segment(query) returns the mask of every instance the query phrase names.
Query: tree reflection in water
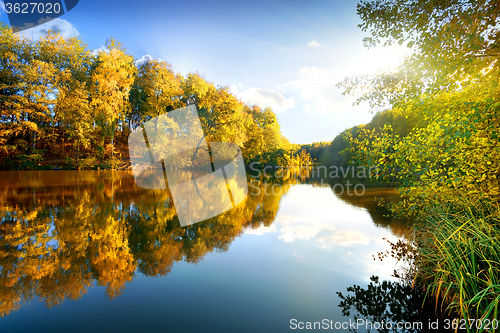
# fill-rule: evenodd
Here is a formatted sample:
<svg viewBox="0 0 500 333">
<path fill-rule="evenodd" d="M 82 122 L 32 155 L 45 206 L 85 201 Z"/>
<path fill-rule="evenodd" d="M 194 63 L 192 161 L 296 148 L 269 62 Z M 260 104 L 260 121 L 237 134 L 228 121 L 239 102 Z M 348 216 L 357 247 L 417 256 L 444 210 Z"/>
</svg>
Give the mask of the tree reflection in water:
<svg viewBox="0 0 500 333">
<path fill-rule="evenodd" d="M 359 330 L 354 329 L 349 331 L 365 332 L 370 331 L 383 333 L 394 332 L 455 332 L 452 326 L 453 316 L 443 316 L 436 304 L 435 300 L 426 300 L 424 291 L 419 288 L 411 288 L 410 284 L 391 281 L 380 281 L 378 277 L 372 276 L 366 289 L 362 288 L 357 284 L 347 288 L 347 292 L 355 293 L 352 295 L 345 295 L 338 291 L 337 294 L 341 300 L 339 304 L 343 315 L 349 317 L 354 317 L 354 321 L 360 320 Z M 457 329 L 456 332 L 466 332 L 466 330 Z M 376 327 L 375 323 L 385 323 Z"/>
<path fill-rule="evenodd" d="M 36 297 L 45 302 L 48 307 L 59 305 L 67 299 L 80 299 L 94 283 L 106 287 L 106 296 L 113 299 L 122 293 L 127 282 L 133 281 L 136 270 L 147 276 L 163 276 L 170 273 L 174 263 L 181 261 L 192 263 L 200 262 L 207 253 L 227 251 L 232 241 L 243 233 L 245 229 L 271 225 L 276 217 L 282 197 L 292 185 L 304 183 L 314 186 L 329 186 L 308 177 L 288 173 L 278 179 L 250 178 L 249 194 L 245 200 L 233 209 L 206 221 L 185 227 L 180 227 L 169 190 L 145 190 L 136 186 L 132 174 L 128 172 L 66 171 L 35 171 L 16 172 L 2 172 L 0 186 L 0 316 L 5 315 L 20 308 L 24 303 Z M 339 196 L 343 200 L 367 209 L 377 223 L 400 233 L 404 229 L 401 224 L 387 222 L 369 195 L 366 202 L 359 198 L 346 198 Z"/>
<path fill-rule="evenodd" d="M 5 172 L 0 182 L 0 316 L 20 308 L 27 301 L 37 296 L 49 307 L 61 304 L 66 299 L 79 299 L 94 282 L 106 288 L 106 294 L 110 299 L 120 295 L 128 282 L 133 280 L 136 270 L 147 276 L 163 276 L 170 272 L 174 263 L 180 261 L 195 263 L 201 261 L 206 254 L 215 251 L 227 251 L 231 242 L 248 228 L 270 225 L 275 219 L 281 198 L 291 184 L 299 183 L 297 179 L 289 178 L 271 192 L 272 183 L 255 179 L 253 185 L 259 187 L 260 191 L 247 196 L 246 200 L 236 207 L 220 215 L 200 223 L 185 227 L 180 227 L 169 190 L 144 190 L 137 187 L 131 174 L 126 172 L 63 172 Z"/>
<path fill-rule="evenodd" d="M 415 323 L 422 322 L 420 307 L 423 299 L 422 294 L 416 290 L 412 290 L 410 286 L 396 282 L 386 281 L 380 282 L 378 277 L 372 275 L 370 284 L 364 289 L 357 285 L 352 286 L 347 288 L 347 292 L 354 292 L 353 296 L 349 295 L 345 296 L 340 292 L 336 293 L 342 300 L 339 305 L 342 309 L 343 316 L 350 316 L 353 312 L 355 321 L 362 320 L 366 323 L 384 323 L 383 328 L 379 328 L 377 332 L 420 332 L 409 324 L 408 328 L 396 329 L 397 323 Z M 366 332 L 366 324 L 360 327 L 362 332 Z M 427 321 L 423 324 L 427 325 Z M 391 323 L 390 327 L 387 323 Z"/>
</svg>

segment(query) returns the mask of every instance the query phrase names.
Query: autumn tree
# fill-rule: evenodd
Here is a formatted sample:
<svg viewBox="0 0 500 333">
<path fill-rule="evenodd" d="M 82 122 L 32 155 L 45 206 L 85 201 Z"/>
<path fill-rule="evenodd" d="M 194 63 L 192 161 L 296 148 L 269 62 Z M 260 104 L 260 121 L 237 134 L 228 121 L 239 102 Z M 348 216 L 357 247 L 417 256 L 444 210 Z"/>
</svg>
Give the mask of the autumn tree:
<svg viewBox="0 0 500 333">
<path fill-rule="evenodd" d="M 94 128 L 93 124 L 92 109 L 90 106 L 90 70 L 93 62 L 90 52 L 85 44 L 84 44 L 76 37 L 68 39 L 56 34 L 51 34 L 50 42 L 43 46 L 40 53 L 49 61 L 53 62 L 58 70 L 57 87 L 57 97 L 54 110 L 55 111 L 54 120 L 58 127 L 62 129 L 63 142 L 66 137 L 71 140 L 76 151 L 75 161 L 77 166 L 79 166 L 80 154 L 80 147 L 89 148 L 92 141 L 93 130 Z M 49 145 L 55 145 L 54 139 Z"/>
<path fill-rule="evenodd" d="M 0 35 L 2 47 L 0 58 L 2 65 L 1 75 L 0 100 L 2 116 L 1 146 L 4 153 L 11 159 L 24 155 L 32 157 L 38 155 L 40 159 L 49 148 L 53 150 L 58 137 L 68 135 L 78 137 L 78 141 L 82 141 L 82 130 L 73 128 L 75 118 L 68 122 L 63 121 L 71 113 L 73 105 L 78 109 L 77 115 L 84 123 L 89 111 L 81 111 L 81 103 L 86 103 L 86 88 L 80 89 L 88 79 L 88 70 L 90 63 L 90 55 L 85 46 L 76 38 L 67 39 L 53 32 L 49 32 L 47 36 L 34 40 L 14 34 L 8 29 L 3 26 L 0 30 Z M 81 97 L 73 100 L 71 93 Z"/>
<path fill-rule="evenodd" d="M 4 152 L 15 158 L 12 154 L 20 156 L 37 156 L 36 145 L 37 138 L 44 137 L 46 127 L 50 126 L 51 115 L 54 104 L 55 87 L 57 72 L 54 64 L 43 59 L 36 50 L 48 42 L 50 37 L 38 40 L 32 40 L 14 35 L 7 27 L 0 27 L 2 43 L 0 54 L 2 65 L 0 87 L 1 94 L 2 126 L 4 127 L 1 136 L 4 141 Z"/>
<path fill-rule="evenodd" d="M 223 142 L 233 142 L 240 146 L 244 145 L 248 138 L 244 127 L 247 120 L 243 111 L 243 104 L 233 95 L 229 91 L 228 87 L 224 86 L 215 87 L 213 84 L 207 81 L 199 73 L 190 73 L 182 80 L 182 88 L 184 92 L 183 101 L 188 105 L 194 104 L 197 107 L 200 120 L 208 142 L 212 141 Z"/>
<path fill-rule="evenodd" d="M 153 60 L 149 60 L 140 65 L 138 69 L 138 73 L 134 88 L 137 95 L 135 102 L 137 103 L 136 109 L 139 111 L 140 119 L 144 122 L 152 118 L 157 117 L 161 114 L 178 108 L 184 105 L 181 99 L 182 94 L 181 83 L 178 76 L 174 74 L 171 65 L 163 61 Z"/>
<path fill-rule="evenodd" d="M 114 156 L 116 150 L 128 155 L 126 143 L 128 135 L 146 122 L 168 112 L 183 106 L 195 105 L 197 109 L 207 142 L 232 142 L 241 147 L 246 161 L 259 161 L 282 165 L 290 162 L 289 158 L 299 153 L 299 146 L 290 144 L 282 134 L 275 114 L 272 109 L 246 106 L 232 94 L 227 86 L 216 86 L 198 73 L 190 73 L 185 76 L 175 74 L 170 64 L 160 60 L 145 61 L 137 69 L 134 61 L 121 44 L 112 39 L 107 42 L 104 49 L 92 53 L 79 38 L 65 38 L 55 32 L 49 32 L 45 37 L 34 40 L 19 36 L 3 25 L 0 29 L 0 107 L 0 162 L 3 168 L 26 169 L 44 167 L 37 163 L 47 159 L 65 159 L 67 166 L 78 168 L 92 168 L 98 163 L 105 163 L 114 166 L 119 162 Z"/>
<path fill-rule="evenodd" d="M 257 105 L 250 107 L 245 105 L 245 110 L 250 116 L 252 121 L 248 125 L 249 139 L 243 151 L 245 157 L 248 162 L 255 162 L 280 164 L 287 163 L 285 156 L 289 156 L 293 154 L 292 147 L 288 141 L 281 133 L 280 126 L 274 112 L 269 108 L 263 109 Z"/>
<path fill-rule="evenodd" d="M 106 50 L 99 52 L 91 74 L 91 81 L 90 92 L 91 100 L 90 105 L 93 109 L 93 113 L 96 126 L 99 132 L 100 139 L 97 144 L 97 149 L 101 158 L 104 157 L 104 144 L 106 138 L 111 138 L 111 155 L 113 155 L 114 149 L 113 141 L 114 137 L 115 127 L 118 121 L 123 121 L 125 116 L 125 106 L 128 100 L 130 90 L 133 83 L 136 68 L 133 61 L 133 57 L 127 54 L 121 44 L 111 38 L 106 44 Z"/>
</svg>

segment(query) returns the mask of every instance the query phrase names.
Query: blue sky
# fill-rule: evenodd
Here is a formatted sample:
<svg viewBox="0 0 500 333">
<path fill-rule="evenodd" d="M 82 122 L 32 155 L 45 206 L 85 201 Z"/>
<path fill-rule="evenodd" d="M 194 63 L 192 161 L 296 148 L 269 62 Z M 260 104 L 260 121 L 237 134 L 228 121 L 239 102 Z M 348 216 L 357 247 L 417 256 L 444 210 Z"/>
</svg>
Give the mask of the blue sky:
<svg viewBox="0 0 500 333">
<path fill-rule="evenodd" d="M 22 32 L 35 37 L 50 29 L 57 29 L 67 36 L 77 36 L 92 49 L 100 48 L 110 36 L 123 43 L 130 54 L 139 59 L 145 56 L 162 59 L 172 64 L 174 70 L 184 75 L 190 72 L 198 72 L 217 85 L 226 85 L 244 102 L 273 108 L 281 125 L 283 134 L 293 143 L 310 143 L 320 141 L 330 141 L 339 133 L 348 127 L 369 122 L 372 116 L 367 105 L 352 106 L 353 96 L 343 96 L 335 84 L 346 76 L 361 74 L 374 74 L 380 68 L 397 65 L 409 49 L 400 47 L 365 49 L 362 44 L 362 38 L 367 35 L 356 26 L 361 22 L 356 14 L 356 0 L 346 0 L 220 1 L 170 1 L 148 0 L 139 1 L 119 0 L 81 0 L 75 8 L 59 18 L 40 26 Z M 9 22 L 6 14 L 0 3 L 0 21 Z"/>
</svg>

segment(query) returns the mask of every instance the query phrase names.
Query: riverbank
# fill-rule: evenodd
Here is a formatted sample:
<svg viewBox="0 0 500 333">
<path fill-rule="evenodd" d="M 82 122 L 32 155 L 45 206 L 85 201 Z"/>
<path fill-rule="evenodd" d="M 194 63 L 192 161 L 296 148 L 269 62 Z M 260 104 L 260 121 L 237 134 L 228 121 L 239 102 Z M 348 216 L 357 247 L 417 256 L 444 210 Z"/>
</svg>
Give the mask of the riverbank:
<svg viewBox="0 0 500 333">
<path fill-rule="evenodd" d="M 131 170 L 130 158 L 119 158 L 104 160 L 98 160 L 95 158 L 87 158 L 76 161 L 72 159 L 49 159 L 41 160 L 26 158 L 23 159 L 2 161 L 5 163 L 3 163 L 0 170 L 8 171 L 25 170 L 104 170 L 108 169 L 123 170 Z"/>
</svg>

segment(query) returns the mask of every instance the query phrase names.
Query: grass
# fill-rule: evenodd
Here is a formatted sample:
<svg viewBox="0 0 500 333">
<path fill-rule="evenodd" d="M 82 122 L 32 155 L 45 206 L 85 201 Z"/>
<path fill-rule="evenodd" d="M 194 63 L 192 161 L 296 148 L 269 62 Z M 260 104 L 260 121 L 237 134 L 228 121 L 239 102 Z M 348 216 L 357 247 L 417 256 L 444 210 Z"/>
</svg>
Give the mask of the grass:
<svg viewBox="0 0 500 333">
<path fill-rule="evenodd" d="M 463 198 L 443 206 L 437 207 L 419 223 L 415 227 L 416 240 L 419 254 L 415 263 L 417 271 L 415 278 L 424 288 L 426 292 L 426 297 L 435 297 L 445 312 L 454 313 L 465 319 L 481 319 L 483 323 L 494 320 L 498 321 L 498 316 L 500 296 L 500 209 L 497 203 L 481 202 L 475 202 L 470 199 Z M 474 331 L 480 332 L 487 329 L 474 326 Z"/>
</svg>

